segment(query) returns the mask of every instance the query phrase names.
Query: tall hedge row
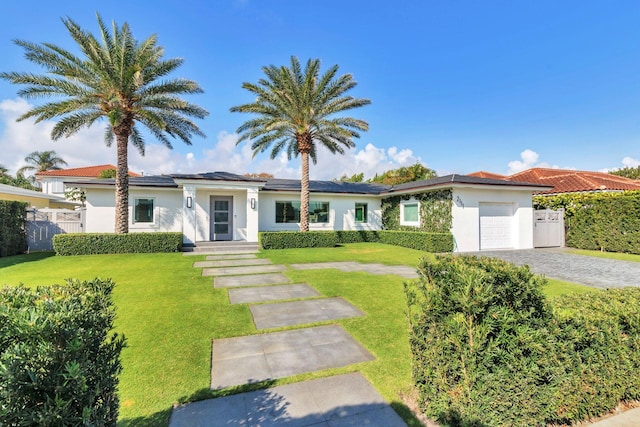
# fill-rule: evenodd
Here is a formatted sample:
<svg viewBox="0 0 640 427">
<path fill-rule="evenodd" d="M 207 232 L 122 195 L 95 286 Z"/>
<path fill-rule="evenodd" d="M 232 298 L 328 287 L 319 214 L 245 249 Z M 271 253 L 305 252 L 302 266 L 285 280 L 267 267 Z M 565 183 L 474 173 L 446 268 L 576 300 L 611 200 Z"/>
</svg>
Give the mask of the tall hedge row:
<svg viewBox="0 0 640 427">
<path fill-rule="evenodd" d="M 13 201 L 8 201 L 0 200 L 0 257 L 15 255 L 26 252 L 27 248 L 26 220 L 27 208 L 28 204 L 23 202 Z"/>
<path fill-rule="evenodd" d="M 322 247 L 334 247 L 338 244 L 368 242 L 377 242 L 431 252 L 451 252 L 453 248 L 453 236 L 449 233 L 428 233 L 412 231 L 370 230 L 349 230 L 343 231 L 277 232 L 259 232 L 259 245 L 264 249 L 276 249 Z"/>
<path fill-rule="evenodd" d="M 69 281 L 65 284 L 31 289 L 21 286 L 7 286 L 0 289 L 0 426 L 115 426 L 118 415 L 118 375 L 121 370 L 120 353 L 125 344 L 124 337 L 112 333 L 115 311 L 111 296 L 114 285 L 112 281 L 95 279 L 87 282 Z"/>
<path fill-rule="evenodd" d="M 413 357 L 413 373 L 420 395 L 421 408 L 430 416 L 452 425 L 467 426 L 504 426 L 569 424 L 600 415 L 616 407 L 620 401 L 640 399 L 640 288 L 611 290 L 564 297 L 548 303 L 541 292 L 545 281 L 535 276 L 525 267 L 518 267 L 497 259 L 447 256 L 438 256 L 432 261 L 425 259 L 419 267 L 420 280 L 404 284 L 409 306 L 410 340 Z"/>
<path fill-rule="evenodd" d="M 537 196 L 534 200 L 540 206 L 553 209 L 565 208 L 566 245 L 573 247 L 583 249 L 640 254 L 640 191 L 620 193 L 602 193 L 566 194 L 555 196 Z"/>
<path fill-rule="evenodd" d="M 115 234 L 111 233 L 80 233 L 60 234 L 53 236 L 53 247 L 56 254 L 64 256 L 73 255 L 106 254 L 133 253 L 144 253 L 177 252 L 181 250 L 183 239 L 183 234 L 179 232 L 154 232 L 142 233 Z"/>
</svg>

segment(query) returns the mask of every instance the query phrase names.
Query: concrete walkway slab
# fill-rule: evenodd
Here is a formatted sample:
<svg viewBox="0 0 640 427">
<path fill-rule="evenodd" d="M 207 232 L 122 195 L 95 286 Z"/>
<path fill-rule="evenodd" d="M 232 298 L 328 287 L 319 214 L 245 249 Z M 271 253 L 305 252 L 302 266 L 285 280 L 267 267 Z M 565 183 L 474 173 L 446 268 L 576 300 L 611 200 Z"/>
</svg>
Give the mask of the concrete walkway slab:
<svg viewBox="0 0 640 427">
<path fill-rule="evenodd" d="M 256 328 L 259 330 L 279 327 L 299 325 L 316 322 L 336 320 L 346 318 L 364 316 L 364 313 L 343 299 L 338 297 L 309 300 L 255 305 L 250 306 Z"/>
<path fill-rule="evenodd" d="M 307 284 L 292 284 L 285 285 L 262 287 L 256 287 L 237 289 L 229 289 L 229 293 L 230 304 L 265 302 L 283 300 L 315 297 L 320 295 L 318 292 Z"/>
<path fill-rule="evenodd" d="M 285 271 L 287 268 L 283 265 L 265 265 L 261 266 L 254 266 L 232 267 L 204 268 L 202 271 L 202 276 L 216 276 L 239 275 L 247 275 L 254 274 L 271 273 Z"/>
<path fill-rule="evenodd" d="M 183 252 L 183 256 L 207 255 L 230 255 L 251 254 L 255 254 L 259 253 L 259 250 L 251 249 L 241 249 L 233 250 L 235 249 L 227 250 L 215 250 L 204 250 L 189 252 Z"/>
<path fill-rule="evenodd" d="M 273 273 L 271 274 L 259 274 L 251 275 L 229 276 L 218 277 L 214 278 L 214 288 L 246 287 L 251 286 L 265 286 L 269 285 L 290 283 L 290 281 L 287 277 L 280 273 Z"/>
<path fill-rule="evenodd" d="M 375 263 L 370 263 L 350 262 L 345 262 L 308 263 L 302 264 L 290 264 L 291 269 L 301 270 L 324 269 L 332 268 L 347 272 L 365 272 L 378 275 L 392 274 L 409 279 L 417 278 L 419 277 L 414 267 L 412 267 L 401 265 L 387 265 Z"/>
<path fill-rule="evenodd" d="M 323 326 L 226 339 L 214 340 L 212 347 L 212 365 L 211 388 L 215 389 L 257 382 L 327 369 L 345 366 L 356 363 L 369 361 L 376 359 L 339 325 Z"/>
<path fill-rule="evenodd" d="M 201 268 L 208 267 L 206 268 L 219 267 L 235 267 L 242 266 L 265 265 L 270 265 L 273 263 L 267 259 L 262 259 L 256 258 L 254 259 L 240 259 L 218 260 L 203 261 L 195 262 L 193 266 L 195 268 Z"/>
<path fill-rule="evenodd" d="M 620 414 L 614 415 L 594 423 L 589 426 L 593 427 L 636 427 L 640 426 L 640 408 L 635 408 L 626 411 Z"/>
<path fill-rule="evenodd" d="M 220 260 L 241 259 L 256 259 L 257 255 L 252 253 L 250 254 L 240 254 L 232 255 L 234 254 L 226 255 L 208 255 L 205 259 L 209 261 L 212 260 Z"/>
<path fill-rule="evenodd" d="M 239 426 L 278 426 L 285 425 L 289 427 L 321 426 L 325 427 L 343 426 L 396 427 L 407 426 L 404 422 L 360 373 L 346 374 L 296 383 L 277 387 L 182 405 L 174 409 L 168 427 L 216 427 Z"/>
</svg>

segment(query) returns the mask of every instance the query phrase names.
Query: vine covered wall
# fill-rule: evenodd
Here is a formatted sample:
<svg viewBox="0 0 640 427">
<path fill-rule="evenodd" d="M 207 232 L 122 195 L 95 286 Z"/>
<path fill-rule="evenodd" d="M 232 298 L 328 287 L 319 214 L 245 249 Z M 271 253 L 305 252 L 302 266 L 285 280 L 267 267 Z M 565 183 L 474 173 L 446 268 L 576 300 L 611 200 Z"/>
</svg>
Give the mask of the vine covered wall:
<svg viewBox="0 0 640 427">
<path fill-rule="evenodd" d="M 384 229 L 390 230 L 417 231 L 436 233 L 450 233 L 452 226 L 452 189 L 444 189 L 414 194 L 388 197 L 382 200 L 382 220 Z M 400 226 L 400 205 L 403 200 L 410 200 L 412 198 L 420 202 L 420 227 Z"/>
</svg>

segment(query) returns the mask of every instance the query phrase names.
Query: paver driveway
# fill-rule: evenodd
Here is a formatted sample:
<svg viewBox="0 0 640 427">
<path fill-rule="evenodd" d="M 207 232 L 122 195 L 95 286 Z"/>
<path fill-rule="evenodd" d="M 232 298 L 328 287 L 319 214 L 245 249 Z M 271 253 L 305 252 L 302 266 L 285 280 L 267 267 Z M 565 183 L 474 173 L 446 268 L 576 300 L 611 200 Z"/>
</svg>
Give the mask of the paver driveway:
<svg viewBox="0 0 640 427">
<path fill-rule="evenodd" d="M 640 262 L 634 262 L 599 258 L 574 254 L 565 249 L 555 249 L 508 250 L 496 251 L 487 251 L 472 253 L 474 255 L 496 257 L 520 265 L 528 265 L 534 273 L 543 275 L 547 277 L 591 286 L 599 288 L 609 288 L 629 286 L 640 287 Z"/>
</svg>

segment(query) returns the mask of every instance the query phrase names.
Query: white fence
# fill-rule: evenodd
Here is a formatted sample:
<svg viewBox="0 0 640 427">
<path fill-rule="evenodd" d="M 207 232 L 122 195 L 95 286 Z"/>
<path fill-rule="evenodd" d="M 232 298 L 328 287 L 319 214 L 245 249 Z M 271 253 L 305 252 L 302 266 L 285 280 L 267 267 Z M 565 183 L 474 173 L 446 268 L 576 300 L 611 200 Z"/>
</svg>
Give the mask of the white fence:
<svg viewBox="0 0 640 427">
<path fill-rule="evenodd" d="M 561 209 L 557 211 L 551 210 L 534 210 L 534 233 L 533 235 L 534 247 L 564 247 L 565 241 L 564 214 L 564 210 Z"/>
<path fill-rule="evenodd" d="M 39 210 L 29 210 L 27 213 L 27 242 L 29 251 L 38 251 L 53 250 L 52 239 L 54 235 L 66 233 L 84 233 L 85 215 L 86 210 L 44 209 Z"/>
</svg>

